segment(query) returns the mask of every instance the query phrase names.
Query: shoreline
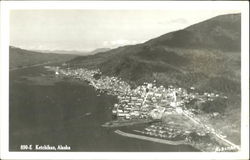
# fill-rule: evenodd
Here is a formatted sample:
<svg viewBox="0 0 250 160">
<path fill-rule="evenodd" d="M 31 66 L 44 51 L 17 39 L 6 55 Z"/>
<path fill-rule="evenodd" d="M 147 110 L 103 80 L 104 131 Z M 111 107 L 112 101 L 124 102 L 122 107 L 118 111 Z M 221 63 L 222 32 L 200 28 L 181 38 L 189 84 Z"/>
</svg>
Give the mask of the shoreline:
<svg viewBox="0 0 250 160">
<path fill-rule="evenodd" d="M 123 121 L 112 121 L 104 123 L 102 126 L 103 127 L 113 128 L 118 127 L 129 126 L 141 124 L 153 123 L 157 121 L 151 120 L 125 120 Z"/>
<path fill-rule="evenodd" d="M 151 137 L 140 135 L 133 134 L 131 133 L 127 133 L 120 130 L 115 130 L 114 132 L 120 135 L 128 137 L 133 138 L 144 140 L 150 141 L 153 142 L 166 144 L 173 145 L 190 145 L 188 144 L 184 141 L 173 141 L 161 139 L 157 138 Z"/>
</svg>

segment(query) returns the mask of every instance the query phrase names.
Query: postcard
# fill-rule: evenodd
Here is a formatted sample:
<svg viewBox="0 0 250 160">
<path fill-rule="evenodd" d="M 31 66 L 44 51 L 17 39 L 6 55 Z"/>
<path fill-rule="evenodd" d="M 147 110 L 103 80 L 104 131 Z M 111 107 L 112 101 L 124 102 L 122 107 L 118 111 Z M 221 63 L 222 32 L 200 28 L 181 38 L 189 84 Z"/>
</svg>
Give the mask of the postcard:
<svg viewBox="0 0 250 160">
<path fill-rule="evenodd" d="M 103 1 L 23 2 L 6 2 L 1 2 L 1 137 L 1 159 L 44 159 L 56 157 L 56 159 L 248 159 L 249 153 L 249 42 L 249 10 L 247 2 L 220 2 L 212 1 L 202 2 L 190 1 L 186 2 L 168 1 L 155 2 L 151 1 Z"/>
</svg>

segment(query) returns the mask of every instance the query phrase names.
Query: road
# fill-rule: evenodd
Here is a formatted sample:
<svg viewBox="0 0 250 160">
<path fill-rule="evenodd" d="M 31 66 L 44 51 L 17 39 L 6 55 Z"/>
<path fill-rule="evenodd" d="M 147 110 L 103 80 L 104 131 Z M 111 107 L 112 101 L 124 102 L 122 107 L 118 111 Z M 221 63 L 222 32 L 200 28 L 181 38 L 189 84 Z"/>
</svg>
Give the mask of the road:
<svg viewBox="0 0 250 160">
<path fill-rule="evenodd" d="M 196 124 L 198 124 L 209 130 L 211 134 L 213 134 L 222 141 L 228 144 L 239 151 L 240 149 L 240 147 L 232 142 L 224 138 L 223 137 L 223 136 L 219 134 L 214 131 L 211 131 L 213 130 L 209 127 L 208 127 L 200 122 L 196 120 L 190 116 L 184 111 L 183 114 L 184 115 L 187 117 Z"/>
</svg>

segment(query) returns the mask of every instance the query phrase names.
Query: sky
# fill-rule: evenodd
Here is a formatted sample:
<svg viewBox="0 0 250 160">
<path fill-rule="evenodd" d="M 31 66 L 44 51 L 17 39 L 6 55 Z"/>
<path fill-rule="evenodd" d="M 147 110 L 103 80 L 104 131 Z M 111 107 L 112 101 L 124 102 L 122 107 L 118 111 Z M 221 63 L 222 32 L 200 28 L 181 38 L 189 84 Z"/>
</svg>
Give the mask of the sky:
<svg viewBox="0 0 250 160">
<path fill-rule="evenodd" d="M 10 14 L 10 45 L 24 49 L 37 50 L 67 50 L 90 51 L 99 48 L 114 48 L 125 45 L 141 43 L 169 32 L 179 30 L 191 25 L 219 15 L 231 13 L 238 13 L 235 11 L 222 10 L 200 11 L 178 11 L 156 10 L 12 10 Z"/>
</svg>

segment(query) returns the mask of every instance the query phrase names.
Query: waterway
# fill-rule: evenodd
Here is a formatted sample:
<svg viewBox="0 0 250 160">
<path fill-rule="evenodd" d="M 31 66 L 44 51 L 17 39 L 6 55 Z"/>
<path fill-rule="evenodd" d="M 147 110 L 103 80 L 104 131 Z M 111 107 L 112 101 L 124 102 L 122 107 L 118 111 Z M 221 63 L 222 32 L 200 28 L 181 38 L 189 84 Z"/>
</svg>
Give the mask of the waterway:
<svg viewBox="0 0 250 160">
<path fill-rule="evenodd" d="M 111 108 L 116 101 L 115 97 L 97 93 L 94 88 L 83 82 L 80 83 L 67 79 L 56 78 L 53 72 L 49 72 L 41 66 L 32 67 L 10 71 L 10 88 L 9 98 L 10 102 L 9 111 L 9 145 L 9 151 L 20 151 L 20 145 L 67 145 L 71 147 L 70 151 L 93 152 L 115 152 L 119 151 L 130 152 L 144 152 L 148 151 L 157 152 L 173 152 L 178 151 L 185 152 L 198 151 L 192 147 L 187 145 L 180 145 L 176 146 L 163 144 L 126 137 L 114 133 L 115 128 L 107 128 L 100 126 L 111 119 Z"/>
</svg>

